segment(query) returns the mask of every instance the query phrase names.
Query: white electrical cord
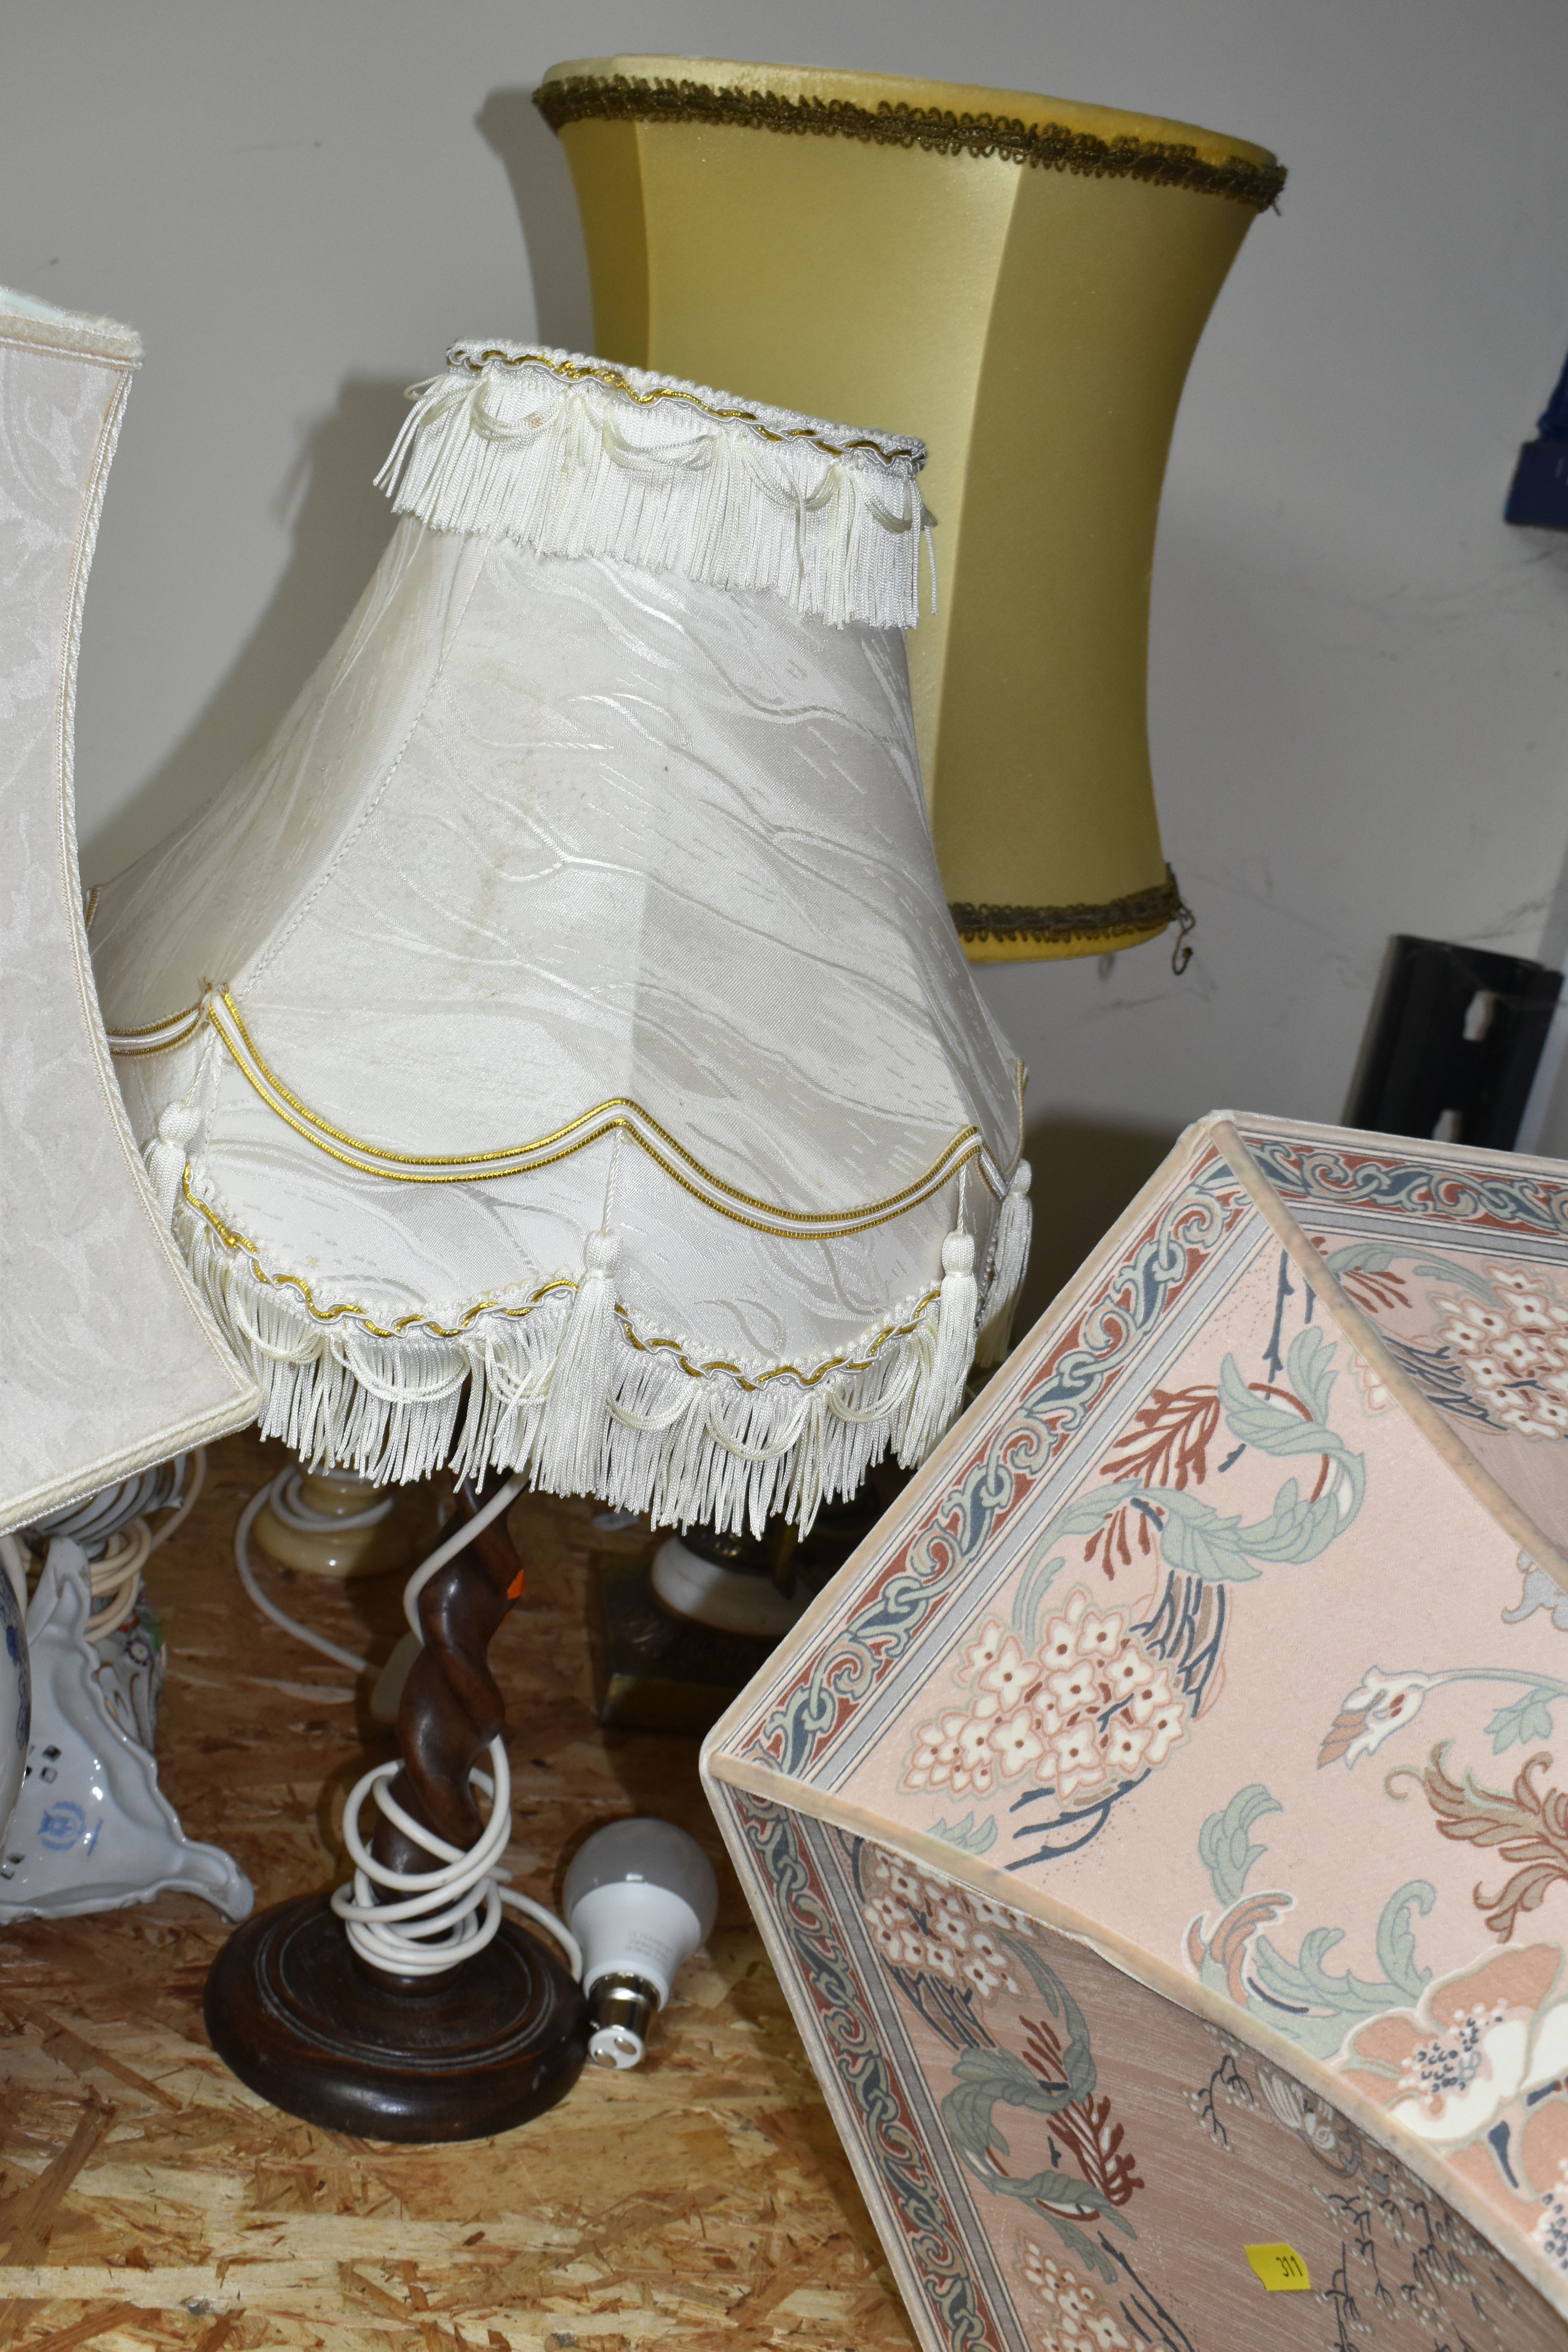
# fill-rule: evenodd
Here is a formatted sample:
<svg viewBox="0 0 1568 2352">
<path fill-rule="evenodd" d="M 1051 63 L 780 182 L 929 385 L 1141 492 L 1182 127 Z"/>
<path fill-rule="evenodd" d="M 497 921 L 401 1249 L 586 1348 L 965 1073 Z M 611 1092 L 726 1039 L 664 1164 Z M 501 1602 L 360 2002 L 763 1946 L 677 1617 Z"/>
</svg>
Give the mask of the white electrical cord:
<svg viewBox="0 0 1568 2352">
<path fill-rule="evenodd" d="M 508 1480 L 448 1538 L 440 1544 L 410 1577 L 404 1592 L 404 1610 L 411 1633 L 423 1639 L 417 1607 L 418 1598 L 433 1575 L 508 1508 L 521 1490 L 525 1482 L 520 1475 Z"/>
<path fill-rule="evenodd" d="M 92 1639 L 100 1641 L 126 1622 L 134 1612 L 139 1595 L 142 1569 L 157 1541 L 145 1517 L 139 1517 L 110 1537 L 101 1555 L 89 1563 L 91 1610 L 88 1630 Z"/>
<path fill-rule="evenodd" d="M 101 1642 L 131 1619 L 138 1604 L 142 1570 L 150 1555 L 182 1525 L 204 1489 L 207 1467 L 206 1449 L 199 1447 L 158 1468 L 115 1484 L 25 1530 L 32 1552 L 56 1535 L 71 1537 L 89 1554 L 90 1614 L 88 1631 L 94 1642 Z M 16 1581 L 15 1556 L 8 1550 L 5 1566 Z M 150 1514 L 166 1514 L 156 1529 L 151 1525 Z"/>
<path fill-rule="evenodd" d="M 507 1902 L 549 1930 L 566 1954 L 574 1979 L 582 1978 L 582 1953 L 576 1939 L 552 1913 L 504 1884 L 510 1874 L 499 1862 L 510 1838 L 510 1771 L 503 1743 L 498 1738 L 489 1746 L 494 1778 L 475 1766 L 469 1778 L 491 1801 L 490 1817 L 475 1846 L 466 1851 L 453 1847 L 407 1814 L 389 1794 L 387 1784 L 401 1768 L 397 1763 L 382 1763 L 362 1777 L 348 1795 L 342 1832 L 355 1868 L 353 1887 L 336 1888 L 331 1900 L 355 1951 L 369 1963 L 403 1977 L 437 1974 L 483 1949 L 499 1931 L 502 1904 Z M 442 1867 L 428 1873 L 397 1873 L 375 1860 L 361 1834 L 358 1814 L 373 1789 L 377 1808 L 403 1833 L 442 1858 Z M 375 1888 L 401 1891 L 405 1899 L 378 1903 Z"/>
<path fill-rule="evenodd" d="M 390 1796 L 388 1785 L 402 1765 L 383 1762 L 360 1778 L 346 1800 L 342 1834 L 355 1870 L 353 1885 L 335 1889 L 331 1901 L 356 1953 L 371 1965 L 403 1978 L 437 1975 L 482 1950 L 499 1932 L 502 1904 L 509 1904 L 550 1933 L 563 1949 L 574 1979 L 582 1979 L 582 1953 L 574 1937 L 554 1913 L 504 1884 L 510 1876 L 500 1861 L 512 1836 L 510 1769 L 501 1740 L 490 1741 L 491 1773 L 472 1766 L 469 1780 L 490 1801 L 489 1818 L 472 1849 L 455 1848 L 412 1817 Z M 296 1528 L 343 1528 L 375 1523 L 392 1508 L 392 1497 L 351 1518 L 317 1514 L 300 1500 L 300 1472 L 292 1466 L 250 1498 L 237 1528 L 234 1549 L 239 1578 L 251 1600 L 273 1623 L 356 1674 L 370 1672 L 370 1662 L 298 1622 L 269 1599 L 257 1581 L 249 1549 L 250 1529 L 267 1504 Z M 507 1480 L 420 1564 L 405 1584 L 403 1607 L 412 1633 L 422 1641 L 417 1600 L 431 1578 L 510 1507 L 525 1482 L 520 1475 Z M 440 1867 L 426 1873 L 395 1873 L 374 1857 L 359 1826 L 362 1809 L 373 1790 L 377 1809 L 405 1835 L 440 1858 Z M 376 1890 L 389 1890 L 395 1899 L 380 1902 Z"/>
<path fill-rule="evenodd" d="M 333 1515 L 318 1514 L 297 1503 L 297 1489 L 300 1473 L 293 1465 L 253 1495 L 242 1512 L 234 1538 L 234 1553 L 240 1582 L 258 1609 L 277 1626 L 355 1674 L 370 1672 L 369 1661 L 292 1618 L 267 1595 L 257 1580 L 249 1550 L 250 1530 L 261 1512 L 270 1502 L 276 1510 L 293 1480 L 296 1492 L 287 1501 L 287 1523 L 298 1528 L 336 1528 L 362 1522 L 364 1514 L 345 1521 Z M 390 1501 L 374 1514 L 379 1519 L 391 1507 Z"/>
<path fill-rule="evenodd" d="M 189 1515 L 205 1488 L 208 1469 L 208 1455 L 205 1446 L 197 1446 L 190 1454 L 176 1457 L 176 1464 L 182 1470 L 186 1460 L 192 1465 L 189 1479 L 182 1485 L 178 1501 L 174 1505 L 160 1504 L 153 1507 L 167 1510 L 169 1515 L 153 1535 L 153 1549 L 158 1548 L 169 1539 Z"/>
</svg>

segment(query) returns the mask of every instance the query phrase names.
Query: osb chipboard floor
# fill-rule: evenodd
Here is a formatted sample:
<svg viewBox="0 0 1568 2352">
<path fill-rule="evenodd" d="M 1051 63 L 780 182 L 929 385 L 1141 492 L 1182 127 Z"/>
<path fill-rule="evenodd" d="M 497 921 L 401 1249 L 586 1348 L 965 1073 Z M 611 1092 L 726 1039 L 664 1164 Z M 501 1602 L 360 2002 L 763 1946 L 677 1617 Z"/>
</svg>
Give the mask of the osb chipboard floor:
<svg viewBox="0 0 1568 2352">
<path fill-rule="evenodd" d="M 287 2118 L 244 2090 L 209 2050 L 200 2017 L 204 1976 L 226 1931 L 205 1905 L 186 1897 L 0 1935 L 0 2345 L 58 2352 L 72 2347 L 533 2347 L 614 2352 L 660 2343 L 688 2352 L 905 2352 L 913 2340 L 849 2168 L 699 1790 L 695 1743 L 603 1732 L 592 1710 L 584 1619 L 587 1549 L 616 1540 L 591 1531 L 587 1507 L 535 1496 L 519 1502 L 511 1523 L 530 1571 L 530 1596 L 499 1634 L 491 1654 L 508 1705 L 518 1842 L 509 1857 L 521 1889 L 554 1904 L 561 1853 L 595 1822 L 642 1811 L 677 1819 L 700 1839 L 720 1869 L 722 1906 L 708 1953 L 688 1967 L 640 2071 L 585 2074 L 563 2106 L 510 2136 L 451 2147 L 389 2147 L 317 2130 Z M 158 1740 L 161 1777 L 190 1834 L 227 1846 L 268 1904 L 342 1874 L 337 1826 L 346 1787 L 392 1745 L 369 1721 L 349 1675 L 264 1622 L 237 1586 L 229 1545 L 242 1500 L 286 1457 L 247 1434 L 213 1449 L 208 1486 L 190 1522 L 153 1559 L 148 1582 L 169 1633 L 170 1664 Z M 397 1632 L 398 1577 L 344 1591 L 315 1580 L 272 1583 L 280 1600 L 349 1646 L 384 1655 Z"/>
</svg>

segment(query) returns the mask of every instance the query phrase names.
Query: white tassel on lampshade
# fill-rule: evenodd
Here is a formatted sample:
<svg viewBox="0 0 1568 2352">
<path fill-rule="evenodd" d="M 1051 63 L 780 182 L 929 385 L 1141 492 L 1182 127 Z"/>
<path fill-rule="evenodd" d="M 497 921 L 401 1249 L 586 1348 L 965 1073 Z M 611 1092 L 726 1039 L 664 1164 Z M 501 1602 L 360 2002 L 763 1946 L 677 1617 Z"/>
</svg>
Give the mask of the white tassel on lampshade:
<svg viewBox="0 0 1568 2352">
<path fill-rule="evenodd" d="M 932 1445 L 954 1415 L 962 1400 L 963 1386 L 974 1353 L 977 1289 L 973 1273 L 974 1244 L 973 1236 L 961 1226 L 946 1236 L 942 1248 L 942 1277 L 939 1295 L 934 1351 L 922 1398 L 923 1414 L 916 1443 L 921 1454 Z"/>
<path fill-rule="evenodd" d="M 927 519 L 917 481 L 924 447 L 904 437 L 848 431 L 636 368 L 617 368 L 558 351 L 481 341 L 455 345 L 447 373 L 414 389 L 416 404 L 378 479 L 396 509 L 437 529 L 506 537 L 543 555 L 604 556 L 727 589 L 769 589 L 836 626 L 852 619 L 906 628 L 918 619 L 920 554 Z"/>
<path fill-rule="evenodd" d="M 612 1376 L 612 1349 L 617 1335 L 614 1278 L 620 1250 L 616 1235 L 599 1231 L 585 1237 L 584 1267 L 553 1360 L 539 1434 L 536 1462 L 540 1482 L 558 1494 L 595 1492 Z"/>
<path fill-rule="evenodd" d="M 922 528 L 921 445 L 539 346 L 474 341 L 423 388 L 383 478 L 403 519 L 356 614 L 272 740 L 205 811 L 99 895 L 91 944 L 130 1116 L 195 1278 L 263 1391 L 262 1426 L 302 1453 L 384 1480 L 500 1468 L 675 1523 L 753 1530 L 776 1511 L 803 1527 L 888 1453 L 912 1467 L 958 1410 L 975 1337 L 1021 1266 L 1021 1073 L 976 993 L 942 895 L 921 791 L 901 630 L 915 620 Z"/>
<path fill-rule="evenodd" d="M 184 1100 L 171 1105 L 160 1114 L 155 1132 L 144 1147 L 143 1159 L 163 1225 L 171 1227 L 186 1166 L 188 1148 L 200 1131 L 201 1120 L 193 1102 Z"/>
<path fill-rule="evenodd" d="M 1032 1214 L 1029 1198 L 1031 1171 L 1029 1162 L 1020 1158 L 1001 1206 L 994 1239 L 986 1314 L 975 1349 L 975 1360 L 984 1368 L 999 1363 L 1009 1349 L 1013 1317 L 1027 1265 L 1032 1229 Z"/>
</svg>

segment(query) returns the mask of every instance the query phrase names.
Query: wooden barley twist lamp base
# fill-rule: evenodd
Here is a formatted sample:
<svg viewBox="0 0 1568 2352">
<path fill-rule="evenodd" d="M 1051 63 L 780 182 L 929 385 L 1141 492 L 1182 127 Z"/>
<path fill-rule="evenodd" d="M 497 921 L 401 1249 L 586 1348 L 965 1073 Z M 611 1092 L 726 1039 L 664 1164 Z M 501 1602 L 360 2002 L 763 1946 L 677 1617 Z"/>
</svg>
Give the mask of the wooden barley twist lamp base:
<svg viewBox="0 0 1568 2352">
<path fill-rule="evenodd" d="M 212 2045 L 239 2078 L 270 2103 L 314 2125 L 376 2140 L 430 2142 L 481 2138 L 527 2122 L 566 2096 L 583 2066 L 587 2040 L 581 1990 L 540 1941 L 509 1919 L 483 1952 L 434 1982 L 416 1986 L 384 1978 L 356 1958 L 325 1894 L 277 1906 L 245 1925 L 227 1943 L 209 1975 L 205 2007 Z"/>
<path fill-rule="evenodd" d="M 243 1926 L 224 1948 L 208 1978 L 204 2011 L 214 2048 L 242 2081 L 273 2104 L 313 2125 L 378 2140 L 430 2142 L 480 2138 L 523 2123 L 565 2097 L 585 2061 L 588 2028 L 583 1992 L 543 1942 L 509 1918 L 482 1947 L 435 1976 L 393 1975 L 359 1956 L 325 1892 L 278 1905 Z M 471 1850 L 483 1829 L 468 1774 L 504 1727 L 504 1708 L 487 1660 L 488 1643 L 522 1591 L 522 1571 L 500 1517 L 432 1576 L 418 1597 L 424 1645 L 406 1680 L 397 1722 L 403 1764 L 388 1791 L 403 1813 L 450 1847 Z M 370 1846 L 376 1861 L 393 1872 L 427 1872 L 438 1858 L 380 1814 Z M 458 1509 L 471 1515 L 484 1497 L 465 1494 Z"/>
</svg>

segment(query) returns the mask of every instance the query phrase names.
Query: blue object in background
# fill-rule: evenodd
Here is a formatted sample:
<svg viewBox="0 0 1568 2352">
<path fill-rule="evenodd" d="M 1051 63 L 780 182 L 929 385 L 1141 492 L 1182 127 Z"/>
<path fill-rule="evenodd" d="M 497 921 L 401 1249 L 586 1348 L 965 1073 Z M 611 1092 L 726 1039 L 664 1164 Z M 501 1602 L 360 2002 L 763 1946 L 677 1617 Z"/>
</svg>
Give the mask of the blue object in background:
<svg viewBox="0 0 1568 2352">
<path fill-rule="evenodd" d="M 1538 424 L 1539 438 L 1522 446 L 1504 510 L 1504 520 L 1511 524 L 1568 531 L 1568 365 L 1567 362 L 1552 397 Z"/>
</svg>

